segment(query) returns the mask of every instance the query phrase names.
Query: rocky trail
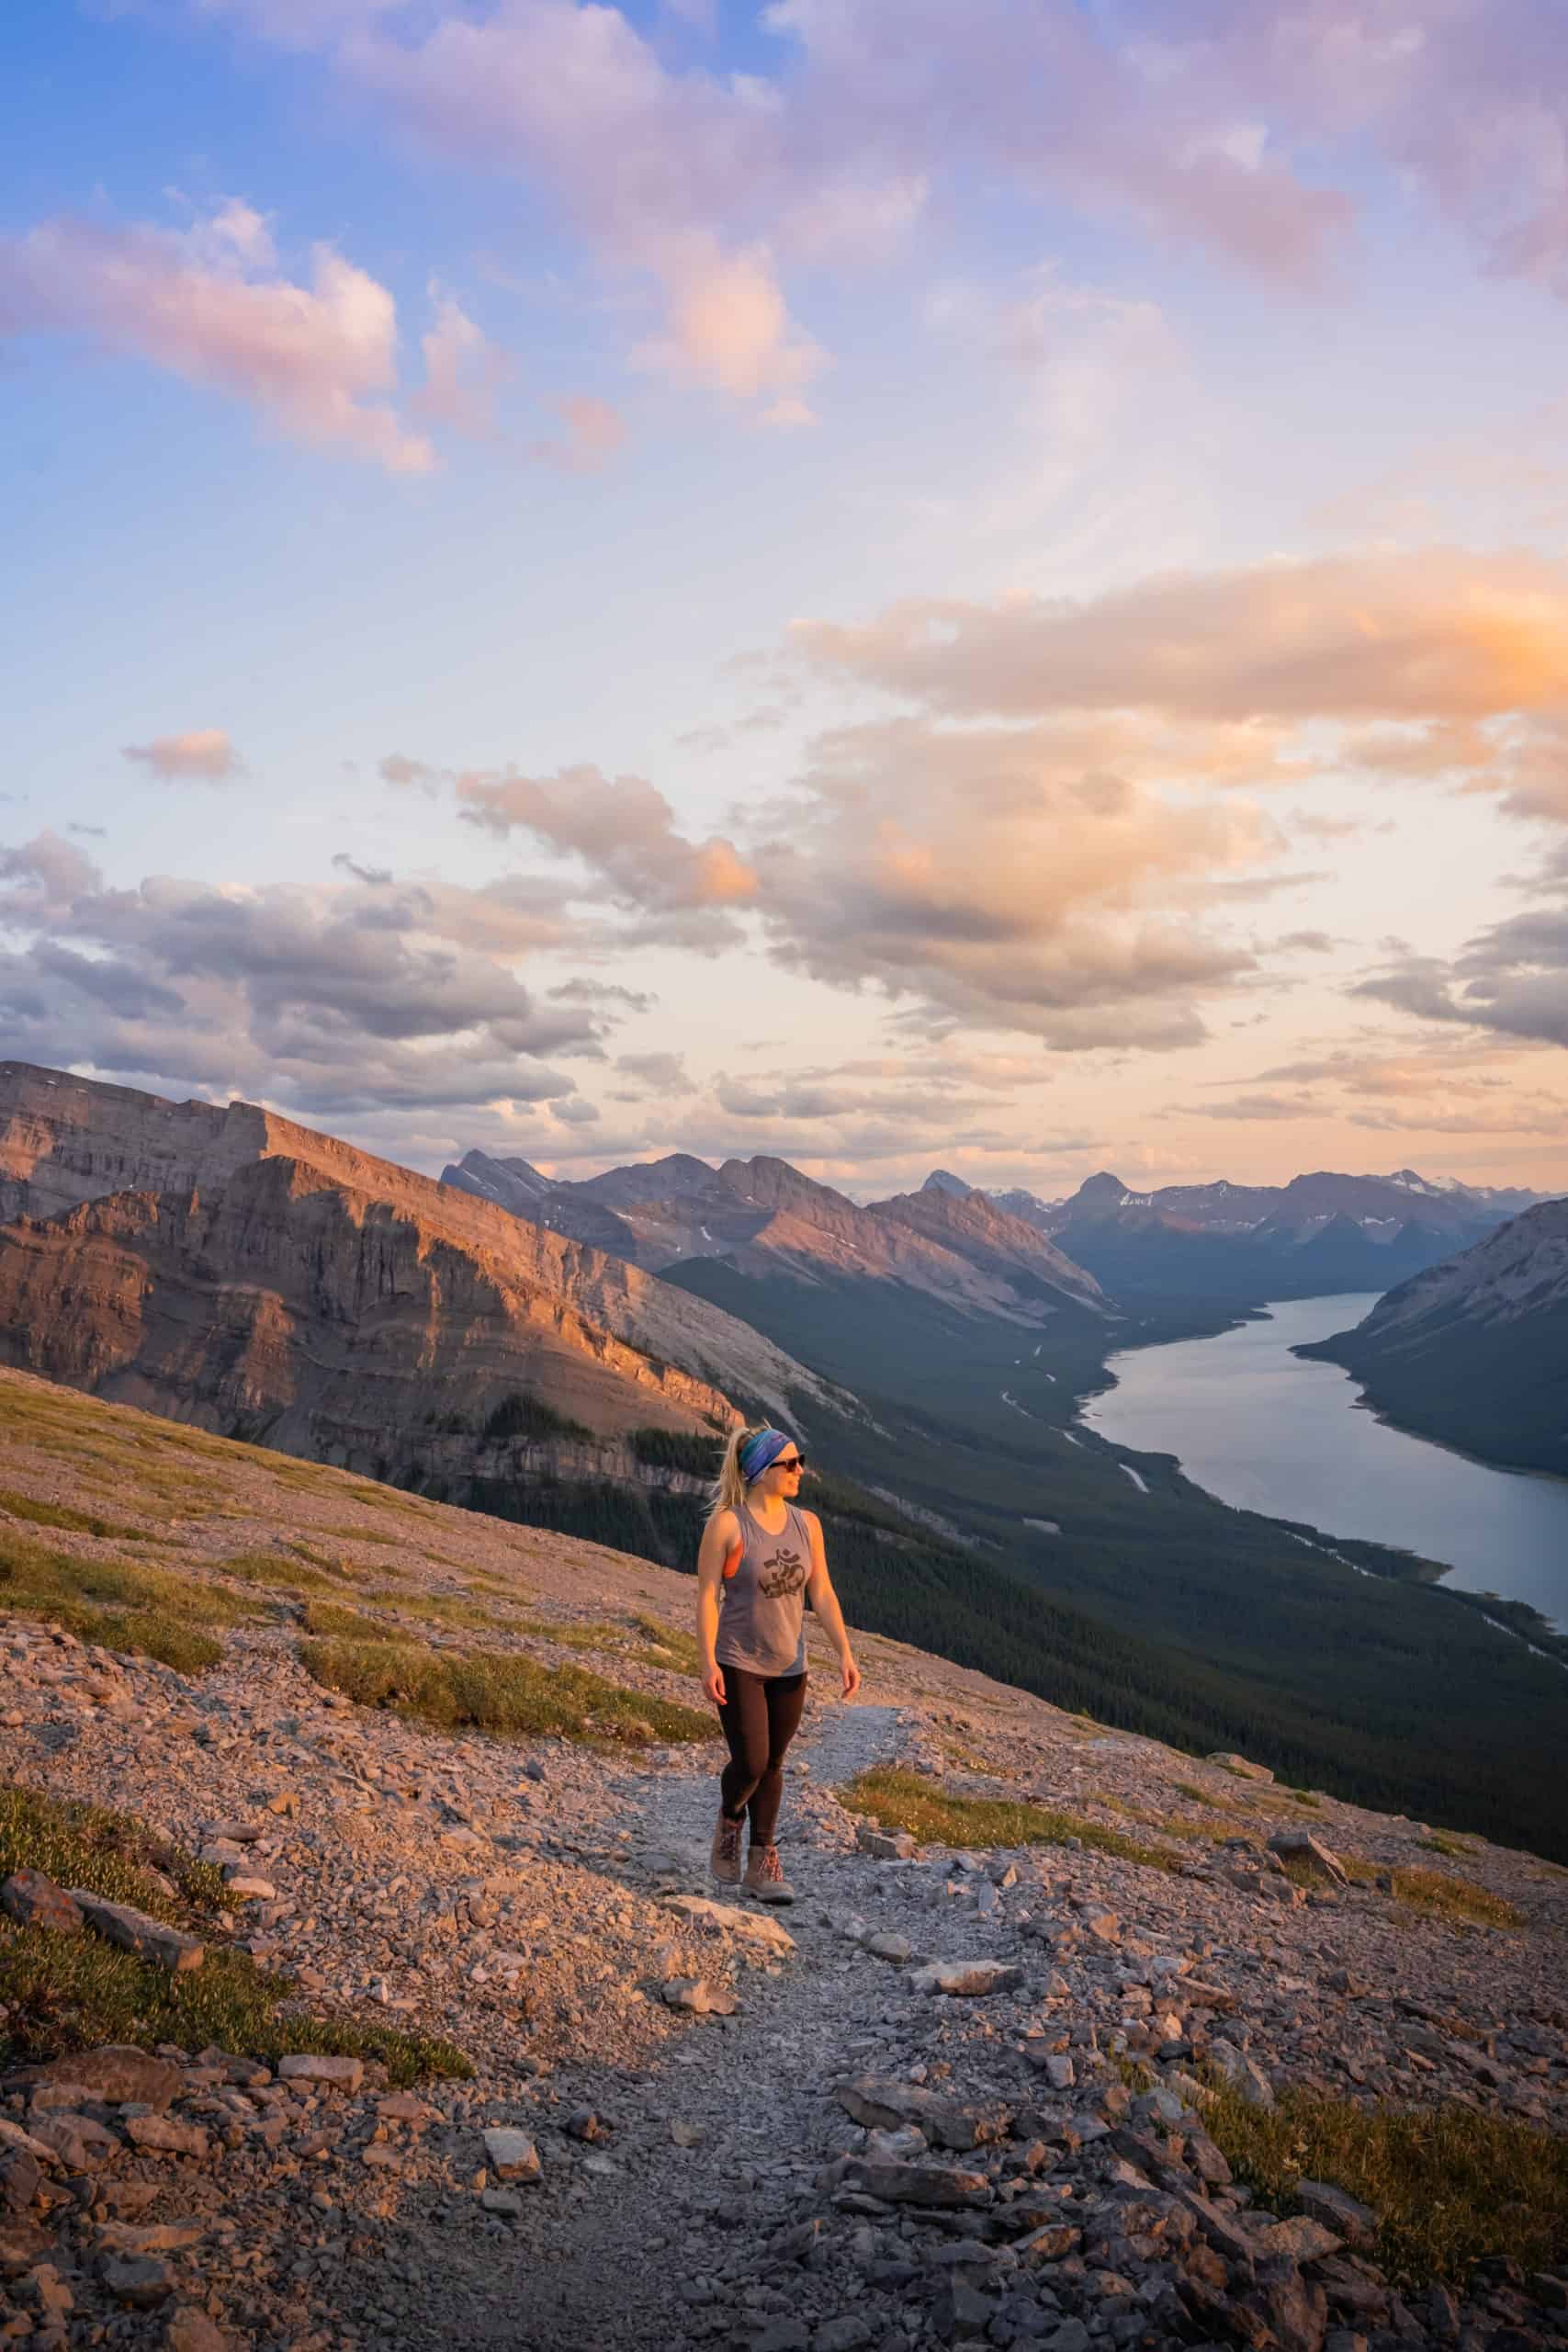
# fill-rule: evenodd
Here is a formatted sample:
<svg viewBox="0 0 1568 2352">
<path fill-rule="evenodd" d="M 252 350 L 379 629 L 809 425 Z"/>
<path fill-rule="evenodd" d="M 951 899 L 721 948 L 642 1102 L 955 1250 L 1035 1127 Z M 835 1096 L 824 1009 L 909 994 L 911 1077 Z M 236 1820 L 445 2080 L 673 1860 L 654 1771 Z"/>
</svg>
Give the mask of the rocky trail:
<svg viewBox="0 0 1568 2352">
<path fill-rule="evenodd" d="M 8 1787 L 135 1815 L 221 1889 L 186 2034 L 72 2033 L 18 1964 L 70 1973 L 118 1928 L 90 1891 L 15 1871 L 0 1890 L 1 2037 L 55 2030 L 58 2053 L 0 2074 L 0 2346 L 227 2352 L 907 2352 L 967 2343 L 1075 2352 L 1212 2345 L 1260 2352 L 1566 2352 L 1568 2245 L 1538 2233 L 1526 2261 L 1467 2262 L 1450 2287 L 1404 2274 L 1380 2215 L 1325 2174 L 1269 2206 L 1224 2155 L 1216 2086 L 1244 2116 L 1295 2096 L 1468 2119 L 1496 2168 L 1514 2162 L 1498 2132 L 1568 2133 L 1568 1871 L 1482 1840 L 1280 1785 L 1246 1758 L 1179 1755 L 875 1635 L 859 1642 L 865 1702 L 841 1706 L 819 1655 L 780 1828 L 796 1905 L 773 1913 L 706 1883 L 718 1750 L 687 1704 L 690 1581 L 623 1555 L 392 1496 L 335 1474 L 230 1447 L 161 1525 L 188 1614 L 221 1627 L 212 1664 L 185 1672 L 17 1602 L 0 1619 L 0 1832 Z M 11 1509 L 51 1511 L 52 1577 L 123 1560 L 146 1464 L 174 1491 L 173 1448 L 220 1445 L 71 1399 L 67 1437 L 7 1452 L 0 1540 L 17 1572 L 39 1573 Z M 325 1623 L 355 1657 L 394 1653 L 407 1677 L 481 1648 L 570 1681 L 585 1659 L 649 1719 L 622 1736 L 484 1733 L 345 1696 Z M 205 1973 L 231 1957 L 286 1989 L 265 2048 L 202 2027 Z M 446 2038 L 472 2065 L 454 2075 L 429 2043 L 323 2053 L 321 2022 Z M 877 1827 L 862 1775 L 886 1767 L 920 1838 Z M 113 1532 L 61 1522 L 114 1474 Z"/>
</svg>

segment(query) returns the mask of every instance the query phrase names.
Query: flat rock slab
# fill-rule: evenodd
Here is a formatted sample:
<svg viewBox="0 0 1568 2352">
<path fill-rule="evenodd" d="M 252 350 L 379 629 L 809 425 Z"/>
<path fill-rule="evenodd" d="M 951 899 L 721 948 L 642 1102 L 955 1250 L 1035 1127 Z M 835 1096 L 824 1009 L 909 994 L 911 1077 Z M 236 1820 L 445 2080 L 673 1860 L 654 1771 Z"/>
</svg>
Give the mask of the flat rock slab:
<svg viewBox="0 0 1568 2352">
<path fill-rule="evenodd" d="M 1233 1752 L 1215 1751 L 1208 1756 L 1206 1761 L 1228 1770 L 1233 1773 L 1261 1782 L 1271 1783 L 1275 1777 L 1272 1770 Z"/>
<path fill-rule="evenodd" d="M 1255 2242 L 1262 2257 L 1270 2259 L 1282 2256 L 1300 2265 L 1337 2252 L 1345 2242 L 1341 2235 L 1303 2213 L 1270 2223 L 1256 2233 Z"/>
<path fill-rule="evenodd" d="M 982 1997 L 1020 1988 L 1024 1981 L 1022 1968 L 996 1960 L 980 1960 L 969 1962 L 934 1962 L 915 1972 L 909 1982 L 916 1992 L 966 1997 Z"/>
<path fill-rule="evenodd" d="M 1333 2232 L 1353 2248 L 1370 2247 L 1377 2234 L 1379 2223 L 1376 2212 L 1335 2185 L 1303 2178 L 1298 2185 L 1296 2194 L 1303 2214 Z"/>
<path fill-rule="evenodd" d="M 890 2131 L 913 2123 L 930 2142 L 954 2151 L 965 2151 L 1006 2138 L 1011 2123 L 1010 2112 L 1001 2105 L 968 2106 L 912 2082 L 863 2075 L 834 2086 L 833 2097 L 853 2120 L 868 2128 Z"/>
<path fill-rule="evenodd" d="M 666 1899 L 664 1906 L 695 1924 L 735 1936 L 780 1956 L 795 1951 L 795 1940 L 775 1917 L 694 1894 L 676 1894 Z"/>
<path fill-rule="evenodd" d="M 508 2182 L 538 2182 L 542 2177 L 542 2164 L 535 2141 L 523 2130 L 508 2127 L 495 2127 L 486 2131 L 483 2135 L 487 2163 L 499 2179 Z"/>
<path fill-rule="evenodd" d="M 106 1939 L 172 1973 L 182 1973 L 201 1967 L 207 1951 L 201 1940 L 155 1919 L 134 1907 L 107 1901 L 85 1889 L 70 1890 L 70 1900 L 79 1907 L 90 1928 Z"/>
<path fill-rule="evenodd" d="M 72 2104 L 89 2099 L 110 2105 L 133 2103 L 162 2112 L 182 2091 L 185 2078 L 177 2067 L 131 2045 L 105 2045 L 92 2050 L 76 2052 L 31 2067 L 6 2080 L 4 2087 L 26 2086 L 37 2106 Z"/>
<path fill-rule="evenodd" d="M 698 2015 L 729 2016 L 736 2013 L 739 2006 L 737 1996 L 726 1987 L 713 1984 L 702 1980 L 676 1977 L 662 1985 L 662 1996 L 667 2006 Z"/>
<path fill-rule="evenodd" d="M 310 2082 L 339 2088 L 351 2093 L 358 2090 L 364 2079 L 364 2063 L 355 2056 L 310 2052 L 287 2054 L 278 2063 L 277 2073 L 280 2079 Z"/>
<path fill-rule="evenodd" d="M 207 2158 L 209 2147 L 209 2136 L 203 2126 L 164 2116 L 132 2116 L 124 2124 L 126 2134 L 141 2151 Z"/>
<path fill-rule="evenodd" d="M 846 2176 L 847 2184 L 890 2203 L 903 2203 L 933 2208 L 966 2208 L 991 2203 L 994 2192 L 987 2174 L 938 2164 L 886 2160 L 858 2159 L 852 2161 Z"/>
<path fill-rule="evenodd" d="M 902 1861 L 913 1859 L 917 1851 L 917 1841 L 911 1833 L 900 1830 L 887 1831 L 863 1822 L 856 1827 L 856 1842 L 860 1850 L 875 1860 Z"/>
<path fill-rule="evenodd" d="M 1289 1829 L 1275 1833 L 1268 1841 L 1270 1851 L 1284 1860 L 1296 1860 L 1305 1864 L 1318 1876 L 1337 1886 L 1348 1886 L 1348 1876 L 1338 1858 L 1328 1847 L 1306 1829 Z"/>
<path fill-rule="evenodd" d="M 107 2288 L 116 2300 L 131 2308 L 152 2309 L 169 2298 L 176 2285 L 175 2275 L 169 2266 L 154 2256 L 129 2256 L 112 2253 L 104 2256 L 99 2271 Z"/>
<path fill-rule="evenodd" d="M 24 1927 L 36 1927 L 55 1934 L 80 1935 L 86 1922 L 81 1906 L 42 1871 L 25 1868 L 11 1874 L 0 1885 L 0 1907 L 12 1920 Z"/>
</svg>

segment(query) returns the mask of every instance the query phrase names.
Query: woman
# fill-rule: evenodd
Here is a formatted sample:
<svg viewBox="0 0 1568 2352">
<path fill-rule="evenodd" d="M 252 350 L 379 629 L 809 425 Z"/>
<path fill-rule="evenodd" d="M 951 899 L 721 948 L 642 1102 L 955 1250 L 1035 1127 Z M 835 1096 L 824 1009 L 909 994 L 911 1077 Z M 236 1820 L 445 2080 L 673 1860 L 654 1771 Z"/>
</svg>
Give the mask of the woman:
<svg viewBox="0 0 1568 2352">
<path fill-rule="evenodd" d="M 717 1707 L 729 1750 L 711 1856 L 712 1876 L 726 1885 L 740 1883 L 740 1846 L 748 1811 L 751 1836 L 744 1885 L 763 1901 L 786 1904 L 795 1899 L 783 1874 L 774 1840 L 785 1752 L 801 1719 L 807 1681 L 804 1611 L 807 1596 L 839 1652 L 844 1698 L 852 1698 L 862 1682 L 827 1566 L 820 1522 L 795 1502 L 806 1460 L 798 1443 L 779 1430 L 766 1427 L 737 1430 L 728 1441 L 699 1552 L 696 1612 L 705 1692 Z"/>
</svg>

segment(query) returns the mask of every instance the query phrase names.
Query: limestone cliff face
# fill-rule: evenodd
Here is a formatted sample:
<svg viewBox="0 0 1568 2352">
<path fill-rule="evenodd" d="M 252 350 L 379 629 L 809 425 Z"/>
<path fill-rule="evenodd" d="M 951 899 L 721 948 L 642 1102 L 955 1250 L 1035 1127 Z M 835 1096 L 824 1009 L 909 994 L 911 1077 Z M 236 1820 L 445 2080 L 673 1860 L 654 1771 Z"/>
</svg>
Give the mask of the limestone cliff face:
<svg viewBox="0 0 1568 2352">
<path fill-rule="evenodd" d="M 251 1105 L 175 1104 L 132 1091 L 8 1063 L 0 1071 L 0 1343 L 3 1361 L 182 1418 L 359 1467 L 406 1462 L 422 1429 L 454 1421 L 475 1432 L 503 1399 L 520 1394 L 594 1436 L 612 1440 L 643 1423 L 694 1432 L 734 1419 L 729 1390 L 786 1408 L 791 1393 L 827 1395 L 816 1377 L 743 1323 L 622 1261 Z"/>
</svg>

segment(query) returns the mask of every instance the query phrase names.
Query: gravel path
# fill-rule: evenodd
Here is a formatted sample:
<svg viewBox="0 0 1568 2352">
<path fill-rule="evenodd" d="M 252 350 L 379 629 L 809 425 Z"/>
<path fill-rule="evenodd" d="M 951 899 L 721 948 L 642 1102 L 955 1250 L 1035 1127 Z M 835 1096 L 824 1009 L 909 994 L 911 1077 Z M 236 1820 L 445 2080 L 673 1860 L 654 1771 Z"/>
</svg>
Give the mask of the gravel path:
<svg viewBox="0 0 1568 2352">
<path fill-rule="evenodd" d="M 572 2213 L 555 2212 L 550 2246 L 531 2246 L 510 2269 L 503 2253 L 466 2285 L 489 2306 L 464 2338 L 477 2347 L 546 2352 L 579 2346 L 623 2352 L 666 2352 L 691 2340 L 689 2324 L 702 2312 L 702 2273 L 747 2246 L 760 2258 L 767 2239 L 797 2212 L 803 2158 L 824 2126 L 826 2085 L 857 2062 L 850 2046 L 860 2022 L 845 2003 L 846 1948 L 826 1915 L 863 1902 L 874 1871 L 823 1829 L 820 1796 L 896 1752 L 900 1712 L 891 1706 L 832 1705 L 792 1758 L 780 1847 L 803 1901 L 775 1913 L 799 1947 L 777 1974 L 750 1973 L 742 1980 L 740 2013 L 695 2024 L 661 2064 L 616 2085 L 606 2160 L 615 2169 L 595 2177 Z M 713 1774 L 639 1783 L 640 1838 L 694 1865 L 684 1878 L 692 1891 L 714 1894 L 705 1869 L 716 1801 Z M 698 2144 L 679 2146 L 671 2127 Z"/>
</svg>

